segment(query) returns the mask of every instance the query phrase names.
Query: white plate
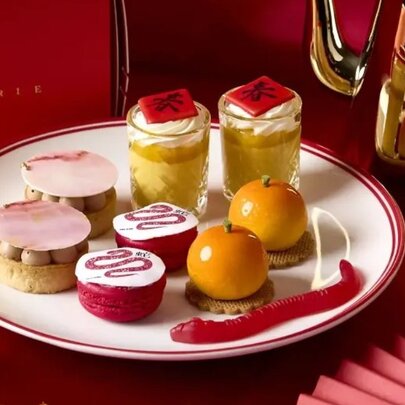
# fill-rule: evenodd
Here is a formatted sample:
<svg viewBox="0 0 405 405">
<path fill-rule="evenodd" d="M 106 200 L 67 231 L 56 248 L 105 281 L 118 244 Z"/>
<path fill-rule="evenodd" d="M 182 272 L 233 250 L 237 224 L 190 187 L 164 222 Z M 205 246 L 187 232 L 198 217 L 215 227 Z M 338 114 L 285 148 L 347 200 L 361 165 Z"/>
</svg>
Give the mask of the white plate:
<svg viewBox="0 0 405 405">
<path fill-rule="evenodd" d="M 162 304 L 154 314 L 144 320 L 128 324 L 116 324 L 101 320 L 86 312 L 79 304 L 75 290 L 53 295 L 35 295 L 23 293 L 0 285 L 0 325 L 17 333 L 54 345 L 74 350 L 101 355 L 148 360 L 190 360 L 228 357 L 272 349 L 298 341 L 326 330 L 344 321 L 364 308 L 380 294 L 393 278 L 402 260 L 404 252 L 404 225 L 400 210 L 387 192 L 374 178 L 349 166 L 318 146 L 303 143 L 301 157 L 301 191 L 307 203 L 309 212 L 316 206 L 333 213 L 349 231 L 352 247 L 350 261 L 362 272 L 365 281 L 364 288 L 353 300 L 331 311 L 290 321 L 252 337 L 228 343 L 205 345 L 191 345 L 172 342 L 168 333 L 171 327 L 193 316 L 221 319 L 225 317 L 199 312 L 184 299 L 184 285 L 187 278 L 184 272 L 170 274 Z M 119 167 L 120 176 L 117 186 L 119 200 L 118 212 L 130 210 L 126 128 L 124 123 L 117 121 L 73 128 L 36 137 L 8 147 L 0 151 L 0 204 L 21 199 L 23 194 L 23 183 L 20 176 L 20 163 L 35 154 L 53 150 L 82 148 L 105 155 Z M 220 147 L 218 129 L 213 125 L 210 150 L 209 207 L 199 229 L 221 222 L 227 211 L 227 203 L 222 195 Z M 278 298 L 308 290 L 313 279 L 316 256 L 291 269 L 271 272 Z M 335 272 L 346 248 L 344 237 L 333 223 L 326 217 L 320 221 L 322 246 L 322 270 L 325 277 Z M 115 246 L 112 231 L 90 244 L 93 251 Z"/>
</svg>

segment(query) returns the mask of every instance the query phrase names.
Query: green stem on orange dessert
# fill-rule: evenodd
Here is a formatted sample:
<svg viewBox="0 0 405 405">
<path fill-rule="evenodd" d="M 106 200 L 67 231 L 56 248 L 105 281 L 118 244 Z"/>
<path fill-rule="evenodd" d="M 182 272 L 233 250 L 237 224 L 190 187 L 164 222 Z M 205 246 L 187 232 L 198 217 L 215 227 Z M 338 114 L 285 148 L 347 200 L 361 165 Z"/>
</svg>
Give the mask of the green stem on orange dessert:
<svg viewBox="0 0 405 405">
<path fill-rule="evenodd" d="M 261 178 L 262 185 L 265 187 L 269 187 L 270 185 L 270 176 L 266 175 L 263 175 Z"/>
<path fill-rule="evenodd" d="M 225 218 L 223 222 L 224 229 L 226 233 L 230 233 L 232 230 L 232 222 L 227 218 Z"/>
</svg>

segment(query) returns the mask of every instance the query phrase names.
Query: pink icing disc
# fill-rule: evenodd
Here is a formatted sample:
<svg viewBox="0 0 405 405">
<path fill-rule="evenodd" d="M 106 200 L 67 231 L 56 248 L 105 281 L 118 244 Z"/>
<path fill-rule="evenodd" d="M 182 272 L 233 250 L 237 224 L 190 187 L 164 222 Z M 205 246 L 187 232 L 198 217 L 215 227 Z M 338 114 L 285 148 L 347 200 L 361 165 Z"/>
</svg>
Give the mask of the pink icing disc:
<svg viewBox="0 0 405 405">
<path fill-rule="evenodd" d="M 16 247 L 42 251 L 60 249 L 76 245 L 85 239 L 89 235 L 91 228 L 90 223 L 84 214 L 77 210 L 69 206 L 57 203 L 37 200 L 38 201 L 27 201 L 12 203 L 0 208 L 0 240 L 5 241 Z"/>
<path fill-rule="evenodd" d="M 82 197 L 94 195 L 104 192 L 113 187 L 117 180 L 118 176 L 118 172 L 115 166 L 107 159 L 97 154 L 86 151 L 59 151 L 35 156 L 23 163 L 21 171 L 22 176 L 26 184 L 35 189 L 41 192 L 61 197 Z"/>
</svg>

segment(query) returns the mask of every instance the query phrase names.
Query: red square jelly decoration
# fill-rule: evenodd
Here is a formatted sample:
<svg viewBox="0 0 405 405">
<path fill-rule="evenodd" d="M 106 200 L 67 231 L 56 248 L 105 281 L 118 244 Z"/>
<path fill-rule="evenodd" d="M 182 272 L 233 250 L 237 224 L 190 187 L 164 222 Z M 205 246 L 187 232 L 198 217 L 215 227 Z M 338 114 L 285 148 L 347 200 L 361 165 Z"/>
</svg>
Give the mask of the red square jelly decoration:
<svg viewBox="0 0 405 405">
<path fill-rule="evenodd" d="M 163 123 L 169 121 L 173 121 L 198 115 L 198 112 L 191 96 L 187 89 L 180 89 L 176 90 L 170 91 L 143 97 L 138 100 L 138 103 L 142 112 L 143 113 L 148 124 L 157 123 Z"/>
<path fill-rule="evenodd" d="M 228 93 L 226 96 L 227 101 L 238 106 L 253 116 L 256 117 L 264 113 L 274 107 L 294 98 L 294 93 L 288 89 L 266 76 L 261 76 L 261 77 Z"/>
</svg>

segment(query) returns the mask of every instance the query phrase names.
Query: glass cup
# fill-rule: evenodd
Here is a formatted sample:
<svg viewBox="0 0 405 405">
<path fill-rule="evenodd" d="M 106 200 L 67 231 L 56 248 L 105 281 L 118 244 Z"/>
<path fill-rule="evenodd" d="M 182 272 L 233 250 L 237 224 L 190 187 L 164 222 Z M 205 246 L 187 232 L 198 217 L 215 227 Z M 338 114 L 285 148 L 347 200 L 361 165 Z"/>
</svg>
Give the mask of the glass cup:
<svg viewBox="0 0 405 405">
<path fill-rule="evenodd" d="M 380 92 L 379 103 L 376 124 L 376 129 L 375 144 L 378 157 L 384 162 L 390 165 L 400 168 L 405 169 L 405 110 L 403 106 L 405 102 L 405 98 L 403 93 L 399 93 L 392 88 L 391 80 L 387 80 L 383 85 Z M 395 108 L 396 104 L 398 108 Z"/>
<path fill-rule="evenodd" d="M 166 202 L 171 203 L 191 212 L 198 217 L 205 213 L 207 202 L 208 156 L 209 136 L 211 119 L 209 111 L 202 105 L 194 102 L 201 119 L 198 127 L 186 132 L 165 134 L 160 134 L 139 126 L 134 119 L 141 109 L 137 104 L 129 110 L 127 117 L 131 189 L 131 201 L 134 209 L 140 208 L 156 202 Z"/>
<path fill-rule="evenodd" d="M 226 100 L 226 94 L 222 95 L 218 104 L 222 147 L 224 183 L 223 187 L 225 197 L 231 200 L 240 187 L 253 180 L 259 179 L 263 175 L 268 175 L 272 178 L 288 182 L 297 189 L 299 185 L 300 145 L 301 129 L 301 116 L 302 100 L 294 91 L 295 97 L 283 104 L 274 108 L 261 116 L 257 117 L 239 115 L 232 111 L 232 106 Z"/>
</svg>

